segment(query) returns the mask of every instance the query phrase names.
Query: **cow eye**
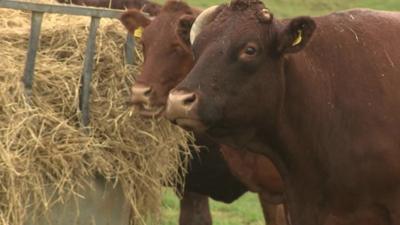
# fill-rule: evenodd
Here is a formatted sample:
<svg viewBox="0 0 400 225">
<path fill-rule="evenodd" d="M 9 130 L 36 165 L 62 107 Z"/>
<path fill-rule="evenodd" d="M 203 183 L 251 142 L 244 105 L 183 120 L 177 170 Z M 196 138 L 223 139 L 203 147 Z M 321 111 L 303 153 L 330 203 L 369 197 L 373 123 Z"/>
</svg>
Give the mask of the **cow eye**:
<svg viewBox="0 0 400 225">
<path fill-rule="evenodd" d="M 245 54 L 252 56 L 256 54 L 257 52 L 256 48 L 252 47 L 246 47 L 244 51 Z"/>
<path fill-rule="evenodd" d="M 255 59 L 258 54 L 259 49 L 257 45 L 257 44 L 250 42 L 251 43 L 247 43 L 246 46 L 244 46 L 240 52 L 239 58 L 243 61 L 251 61 Z"/>
<path fill-rule="evenodd" d="M 175 44 L 171 45 L 171 50 L 172 52 L 170 53 L 177 54 L 181 54 L 185 52 L 184 48 L 179 44 Z"/>
</svg>

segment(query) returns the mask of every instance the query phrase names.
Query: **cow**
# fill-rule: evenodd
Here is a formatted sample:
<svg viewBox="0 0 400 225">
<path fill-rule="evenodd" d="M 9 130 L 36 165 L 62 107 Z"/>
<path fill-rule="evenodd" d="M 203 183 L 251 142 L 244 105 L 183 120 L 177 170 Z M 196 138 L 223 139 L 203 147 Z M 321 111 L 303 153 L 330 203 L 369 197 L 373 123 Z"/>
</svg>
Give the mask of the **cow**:
<svg viewBox="0 0 400 225">
<path fill-rule="evenodd" d="M 104 8 L 121 9 L 139 9 L 143 12 L 147 13 L 151 16 L 156 16 L 159 12 L 161 8 L 161 5 L 157 3 L 147 0 L 56 0 L 60 3 L 72 4 L 85 6 L 100 7 Z"/>
<path fill-rule="evenodd" d="M 180 37 L 187 35 L 190 30 L 193 21 L 200 12 L 200 10 L 189 7 L 186 3 L 175 1 L 168 1 L 158 16 L 151 20 L 137 10 L 130 10 L 122 15 L 121 21 L 130 32 L 132 32 L 139 27 L 144 27 L 143 35 L 141 40 L 144 53 L 144 62 L 142 68 L 142 73 L 137 78 L 135 83 L 132 88 L 132 102 L 135 106 L 137 111 L 144 117 L 155 117 L 162 116 L 169 91 L 183 79 L 194 65 L 192 54 L 189 41 Z M 246 186 L 251 191 L 259 193 L 260 199 L 265 217 L 269 224 L 285 224 L 286 220 L 282 205 L 276 207 L 276 204 L 282 202 L 283 183 L 280 177 L 270 160 L 257 154 L 246 152 L 236 151 L 226 146 L 215 146 L 215 143 L 204 143 L 197 134 L 197 144 L 205 146 L 210 150 L 207 152 L 201 152 L 199 159 L 204 163 L 208 154 L 221 154 L 226 161 L 220 158 L 221 161 L 216 164 L 228 164 L 233 174 L 239 178 Z M 227 184 L 222 184 L 219 188 L 226 188 Z"/>
<path fill-rule="evenodd" d="M 207 134 L 215 140 L 233 147 L 259 153 L 269 157 L 277 167 L 284 181 L 285 193 L 292 225 L 389 225 L 400 224 L 400 37 L 400 13 L 360 9 L 342 11 L 319 17 L 304 16 L 286 19 L 277 19 L 259 0 L 233 0 L 227 5 L 221 5 L 198 16 L 192 27 L 190 38 L 195 59 L 195 65 L 189 73 L 169 94 L 166 115 L 173 122 L 194 132 Z"/>
</svg>

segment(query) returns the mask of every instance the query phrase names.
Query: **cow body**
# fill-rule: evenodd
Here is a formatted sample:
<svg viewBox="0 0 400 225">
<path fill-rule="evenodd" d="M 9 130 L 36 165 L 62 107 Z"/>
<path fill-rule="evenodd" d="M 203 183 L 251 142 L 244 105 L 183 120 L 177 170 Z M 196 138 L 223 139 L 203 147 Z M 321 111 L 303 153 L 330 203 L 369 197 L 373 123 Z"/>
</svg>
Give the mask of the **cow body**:
<svg viewBox="0 0 400 225">
<path fill-rule="evenodd" d="M 179 225 L 212 225 L 212 220 L 209 205 L 209 197 L 217 201 L 227 203 L 231 203 L 236 200 L 248 191 L 247 187 L 232 174 L 227 164 L 218 150 L 220 146 L 214 141 L 203 137 L 196 140 L 195 144 L 203 146 L 205 145 L 208 147 L 201 147 L 201 151 L 192 150 L 193 158 L 190 159 L 187 172 L 185 175 L 183 187 L 178 187 L 178 190 L 183 190 L 182 197 L 180 204 L 180 208 Z"/>
<path fill-rule="evenodd" d="M 184 3 L 171 1 L 164 6 L 158 16 L 152 21 L 146 21 L 142 14 L 136 11 L 129 11 L 122 16 L 121 20 L 128 30 L 133 31 L 140 26 L 144 27 L 142 42 L 144 54 L 144 61 L 141 73 L 132 89 L 132 102 L 140 114 L 149 117 L 159 116 L 163 113 L 169 91 L 184 78 L 193 66 L 193 60 L 192 53 L 185 37 L 190 29 L 191 23 L 201 11 L 191 8 Z M 190 167 L 185 186 L 188 191 L 204 194 L 218 200 L 229 202 L 222 198 L 232 196 L 231 200 L 237 199 L 240 189 L 238 183 L 239 179 L 246 189 L 259 193 L 265 217 L 269 224 L 285 224 L 285 216 L 283 210 L 283 206 L 277 207 L 276 204 L 281 204 L 283 200 L 283 183 L 275 167 L 269 159 L 258 154 L 236 150 L 226 146 L 221 146 L 214 141 L 210 141 L 200 135 L 196 135 L 197 144 L 204 147 L 199 154 L 195 153 L 195 157 L 191 162 L 197 169 Z M 233 173 L 238 180 L 231 179 Z M 237 187 L 231 187 L 233 182 Z M 226 178 L 221 175 L 225 172 Z M 222 182 L 226 179 L 230 182 Z"/>
<path fill-rule="evenodd" d="M 376 11 L 360 9 L 341 12 L 315 18 L 303 17 L 290 20 L 275 20 L 261 2 L 250 0 L 235 0 L 228 6 L 223 6 L 216 18 L 204 28 L 196 38 L 193 45 L 196 63 L 189 75 L 170 93 L 167 115 L 171 120 L 188 129 L 207 133 L 219 142 L 238 148 L 260 153 L 271 158 L 283 176 L 292 225 L 351 225 L 358 224 L 379 225 L 400 224 L 400 138 L 400 37 L 400 13 Z M 176 102 L 182 94 L 192 96 L 190 101 Z M 187 110 L 175 110 L 183 105 Z"/>
<path fill-rule="evenodd" d="M 194 144 L 200 146 L 200 151 L 192 151 L 193 158 L 189 161 L 188 170 L 185 179 L 184 190 L 187 192 L 192 192 L 211 197 L 215 200 L 226 203 L 231 203 L 248 191 L 247 187 L 232 174 L 219 149 L 219 145 L 214 141 L 206 137 L 199 136 Z"/>
<path fill-rule="evenodd" d="M 400 224 L 400 165 L 397 160 L 400 156 L 400 90 L 400 38 L 395 34 L 400 32 L 400 13 L 375 12 L 364 10 L 354 10 L 315 19 L 318 28 L 307 48 L 302 51 L 287 58 L 285 64 L 285 96 L 278 121 L 278 136 L 274 141 L 277 149 L 281 149 L 283 154 L 292 156 L 293 160 L 281 161 L 290 176 L 290 183 L 298 187 L 292 189 L 293 198 L 297 199 L 293 207 L 301 223 L 316 224 Z M 307 213 L 300 203 L 307 192 L 299 190 L 318 190 L 319 194 L 308 192 L 308 199 L 314 199 Z M 308 179 L 304 176 L 299 180 L 299 174 L 308 174 Z M 263 138 L 267 145 L 272 143 Z"/>
</svg>

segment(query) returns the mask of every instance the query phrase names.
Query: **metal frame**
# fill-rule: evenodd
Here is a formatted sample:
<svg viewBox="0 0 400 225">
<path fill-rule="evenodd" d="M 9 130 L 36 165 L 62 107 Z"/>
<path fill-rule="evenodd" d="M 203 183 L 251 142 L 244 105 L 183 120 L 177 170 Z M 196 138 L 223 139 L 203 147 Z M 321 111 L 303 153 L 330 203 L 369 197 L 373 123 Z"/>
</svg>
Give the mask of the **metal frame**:
<svg viewBox="0 0 400 225">
<path fill-rule="evenodd" d="M 32 88 L 34 77 L 34 73 L 36 54 L 38 46 L 43 14 L 46 13 L 69 14 L 70 15 L 87 16 L 91 17 L 90 29 L 88 38 L 82 72 L 79 107 L 82 112 L 82 122 L 83 126 L 88 126 L 90 119 L 89 109 L 90 91 L 90 86 L 93 70 L 93 64 L 96 46 L 96 34 L 101 18 L 119 18 L 124 11 L 120 10 L 107 9 L 91 7 L 87 7 L 67 5 L 57 5 L 5 0 L 0 0 L 0 8 L 6 8 L 20 10 L 28 10 L 32 12 L 31 23 L 31 31 L 23 77 L 23 81 L 26 93 L 28 96 L 32 96 Z M 128 32 L 127 41 L 125 45 L 125 62 L 129 64 L 134 64 L 134 39 Z"/>
</svg>

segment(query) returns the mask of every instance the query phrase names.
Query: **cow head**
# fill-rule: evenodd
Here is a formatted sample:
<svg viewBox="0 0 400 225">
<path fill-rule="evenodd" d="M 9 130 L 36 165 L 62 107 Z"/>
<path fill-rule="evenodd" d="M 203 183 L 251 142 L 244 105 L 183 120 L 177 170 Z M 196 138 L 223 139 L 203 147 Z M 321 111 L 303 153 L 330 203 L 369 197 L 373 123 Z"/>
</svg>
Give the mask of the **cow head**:
<svg viewBox="0 0 400 225">
<path fill-rule="evenodd" d="M 196 20 L 193 27 L 199 22 L 203 24 L 200 32 L 195 31 L 192 37 L 193 44 L 192 48 L 195 59 L 195 66 L 183 81 L 170 92 L 166 115 L 172 121 L 185 128 L 197 131 L 206 131 L 213 136 L 224 136 L 228 133 L 263 125 L 274 125 L 284 91 L 284 60 L 288 54 L 296 53 L 302 50 L 310 39 L 316 26 L 314 21 L 309 17 L 300 17 L 289 20 L 276 20 L 260 0 L 234 0 L 228 5 L 224 6 L 217 16 L 206 25 L 200 21 Z M 201 13 L 198 18 L 202 17 Z"/>
<path fill-rule="evenodd" d="M 141 41 L 143 49 L 144 59 L 142 71 L 132 89 L 132 102 L 136 107 L 141 115 L 150 117 L 159 116 L 164 110 L 169 91 L 179 83 L 186 75 L 192 67 L 194 62 L 189 41 L 189 34 L 191 26 L 195 19 L 196 13 L 186 3 L 175 1 L 169 1 L 163 7 L 158 15 L 152 21 L 139 11 L 135 10 L 130 10 L 123 14 L 121 18 L 122 22 L 129 31 L 133 31 L 140 26 L 144 28 Z"/>
</svg>

